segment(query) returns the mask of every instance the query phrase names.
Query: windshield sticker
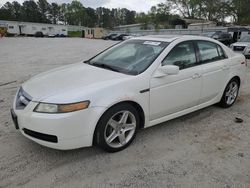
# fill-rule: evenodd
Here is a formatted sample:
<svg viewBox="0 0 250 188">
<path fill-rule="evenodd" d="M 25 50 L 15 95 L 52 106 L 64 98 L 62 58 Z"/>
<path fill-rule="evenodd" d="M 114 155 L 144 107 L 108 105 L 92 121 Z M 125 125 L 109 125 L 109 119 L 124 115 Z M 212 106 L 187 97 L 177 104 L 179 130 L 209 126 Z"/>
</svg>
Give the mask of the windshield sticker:
<svg viewBox="0 0 250 188">
<path fill-rule="evenodd" d="M 146 41 L 142 44 L 149 45 L 158 46 L 162 43 L 160 42 L 150 41 Z"/>
</svg>

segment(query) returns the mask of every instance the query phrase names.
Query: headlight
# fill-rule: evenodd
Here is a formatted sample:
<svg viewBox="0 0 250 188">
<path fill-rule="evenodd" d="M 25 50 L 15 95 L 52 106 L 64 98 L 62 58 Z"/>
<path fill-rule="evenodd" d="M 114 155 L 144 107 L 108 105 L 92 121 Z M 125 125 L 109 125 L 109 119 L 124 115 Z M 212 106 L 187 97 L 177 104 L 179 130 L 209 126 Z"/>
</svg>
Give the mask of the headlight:
<svg viewBox="0 0 250 188">
<path fill-rule="evenodd" d="M 35 107 L 34 112 L 45 113 L 65 113 L 72 112 L 85 109 L 89 107 L 90 101 L 85 101 L 76 103 L 68 104 L 58 104 L 44 103 L 40 103 Z"/>
<path fill-rule="evenodd" d="M 250 53 L 250 47 L 246 46 L 248 47 L 245 47 L 245 49 L 243 53 L 245 54 L 246 53 Z"/>
</svg>

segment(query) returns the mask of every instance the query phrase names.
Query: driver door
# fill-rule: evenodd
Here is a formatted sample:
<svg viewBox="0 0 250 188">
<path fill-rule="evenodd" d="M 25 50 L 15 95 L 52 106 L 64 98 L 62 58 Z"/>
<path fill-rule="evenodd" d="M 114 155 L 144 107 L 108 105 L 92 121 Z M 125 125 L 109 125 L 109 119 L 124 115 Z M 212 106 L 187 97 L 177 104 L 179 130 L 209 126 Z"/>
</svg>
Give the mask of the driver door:
<svg viewBox="0 0 250 188">
<path fill-rule="evenodd" d="M 162 66 L 167 65 L 175 65 L 179 66 L 180 70 L 177 75 L 166 75 L 162 77 L 152 77 L 150 81 L 150 120 L 154 120 L 189 108 L 193 107 L 197 105 L 200 97 L 202 81 L 201 74 L 201 68 L 197 62 L 194 44 L 191 40 L 186 42 L 183 42 L 175 46 L 162 62 Z"/>
</svg>

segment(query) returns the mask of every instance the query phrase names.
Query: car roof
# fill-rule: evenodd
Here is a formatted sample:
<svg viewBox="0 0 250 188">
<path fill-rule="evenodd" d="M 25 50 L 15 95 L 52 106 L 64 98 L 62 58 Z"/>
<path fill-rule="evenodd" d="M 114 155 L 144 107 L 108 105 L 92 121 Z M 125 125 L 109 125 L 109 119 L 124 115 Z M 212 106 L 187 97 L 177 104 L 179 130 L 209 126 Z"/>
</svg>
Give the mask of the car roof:
<svg viewBox="0 0 250 188">
<path fill-rule="evenodd" d="M 206 40 L 211 41 L 211 39 L 207 37 L 202 36 L 186 35 L 146 35 L 148 36 L 144 36 L 132 38 L 132 39 L 143 40 L 152 40 L 165 42 L 169 42 L 169 43 L 173 42 L 173 41 L 178 39 L 189 40 Z"/>
</svg>

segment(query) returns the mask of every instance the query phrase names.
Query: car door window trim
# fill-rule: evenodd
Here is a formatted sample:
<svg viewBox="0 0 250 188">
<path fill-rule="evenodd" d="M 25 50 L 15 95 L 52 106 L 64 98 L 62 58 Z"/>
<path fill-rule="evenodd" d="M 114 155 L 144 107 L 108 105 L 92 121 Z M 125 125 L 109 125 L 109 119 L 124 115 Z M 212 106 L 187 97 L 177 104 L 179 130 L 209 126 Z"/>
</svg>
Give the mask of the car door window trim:
<svg viewBox="0 0 250 188">
<path fill-rule="evenodd" d="M 198 64 L 202 65 L 203 64 L 213 63 L 216 62 L 226 59 L 228 59 L 228 57 L 223 48 L 218 44 L 214 42 L 205 40 L 196 40 L 194 41 L 195 43 L 196 48 L 197 46 L 198 53 L 197 53 L 199 57 L 198 60 L 199 58 Z M 214 44 L 216 47 L 217 52 L 219 59 L 207 62 L 203 62 L 202 60 L 202 56 L 198 45 L 198 42 L 204 42 Z M 220 48 L 224 56 L 225 57 L 220 56 L 219 49 Z"/>
</svg>

